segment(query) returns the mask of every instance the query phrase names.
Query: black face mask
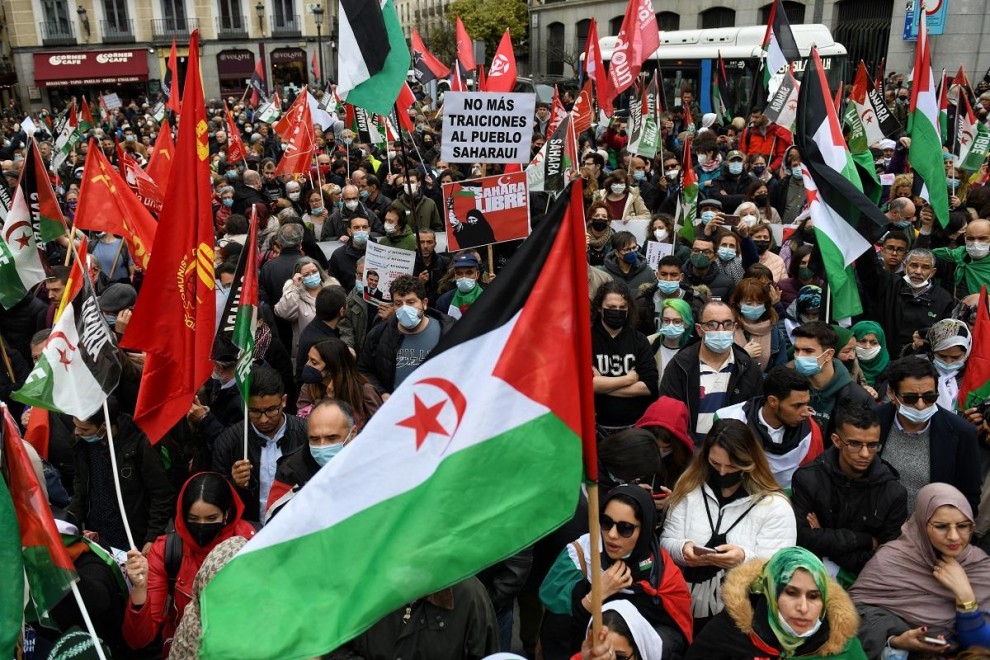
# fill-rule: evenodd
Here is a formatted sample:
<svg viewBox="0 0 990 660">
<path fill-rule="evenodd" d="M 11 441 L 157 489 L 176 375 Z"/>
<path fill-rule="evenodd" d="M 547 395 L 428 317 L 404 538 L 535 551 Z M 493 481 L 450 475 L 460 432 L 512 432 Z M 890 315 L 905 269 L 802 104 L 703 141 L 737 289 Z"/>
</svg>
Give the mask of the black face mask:
<svg viewBox="0 0 990 660">
<path fill-rule="evenodd" d="M 736 472 L 730 473 L 723 475 L 711 470 L 708 480 L 708 484 L 719 494 L 722 490 L 733 488 L 741 482 L 744 472 L 740 470 Z"/>
<path fill-rule="evenodd" d="M 186 526 L 193 540 L 201 547 L 206 547 L 215 539 L 227 523 L 222 522 L 200 523 L 186 522 Z"/>
<path fill-rule="evenodd" d="M 628 313 L 626 310 L 604 309 L 602 313 L 602 318 L 605 325 L 614 330 L 622 329 L 626 322 Z"/>
<path fill-rule="evenodd" d="M 768 197 L 767 195 L 756 195 L 753 199 L 756 204 L 760 206 L 764 206 L 767 203 Z"/>
<path fill-rule="evenodd" d="M 759 253 L 762 254 L 768 250 L 770 246 L 770 241 L 754 241 L 756 247 Z"/>
<path fill-rule="evenodd" d="M 595 220 L 597 221 L 592 221 L 591 226 L 597 231 L 601 231 L 605 230 L 608 226 L 608 221 Z"/>
</svg>

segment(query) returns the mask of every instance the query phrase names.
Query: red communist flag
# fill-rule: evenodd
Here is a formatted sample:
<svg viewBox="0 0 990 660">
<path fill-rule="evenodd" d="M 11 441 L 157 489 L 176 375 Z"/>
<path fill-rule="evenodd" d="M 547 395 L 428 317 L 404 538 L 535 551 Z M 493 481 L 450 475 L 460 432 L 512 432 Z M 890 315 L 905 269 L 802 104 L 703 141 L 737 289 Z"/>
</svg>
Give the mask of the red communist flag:
<svg viewBox="0 0 990 660">
<path fill-rule="evenodd" d="M 275 174 L 279 176 L 290 174 L 301 175 L 309 172 L 315 145 L 315 140 L 312 121 L 308 103 L 304 98 L 308 93 L 304 88 L 299 96 L 304 100 L 297 107 L 294 103 L 295 112 L 290 109 L 287 127 L 288 134 L 282 138 L 288 140 L 285 150 L 278 164 Z"/>
<path fill-rule="evenodd" d="M 175 153 L 175 147 L 169 123 L 166 118 L 162 123 L 147 166 L 146 172 L 155 182 L 162 191 L 167 190 L 170 172 Z"/>
<path fill-rule="evenodd" d="M 609 110 L 612 106 L 612 100 L 632 85 L 637 78 L 644 61 L 653 55 L 660 45 L 658 25 L 651 0 L 633 0 L 628 3 L 627 9 L 612 56 L 607 81 L 607 87 L 603 94 L 602 105 Z"/>
<path fill-rule="evenodd" d="M 487 92 L 512 92 L 515 86 L 517 78 L 517 67 L 509 31 L 507 28 L 503 35 L 499 46 L 492 60 L 487 79 Z"/>
</svg>

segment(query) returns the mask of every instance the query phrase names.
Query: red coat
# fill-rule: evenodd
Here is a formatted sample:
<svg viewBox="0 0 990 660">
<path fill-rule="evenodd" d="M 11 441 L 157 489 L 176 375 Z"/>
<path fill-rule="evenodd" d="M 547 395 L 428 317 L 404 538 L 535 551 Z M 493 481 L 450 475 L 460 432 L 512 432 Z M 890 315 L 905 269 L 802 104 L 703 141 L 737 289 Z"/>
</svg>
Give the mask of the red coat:
<svg viewBox="0 0 990 660">
<path fill-rule="evenodd" d="M 191 537 L 186 526 L 182 503 L 187 481 L 177 499 L 175 521 L 175 528 L 182 540 L 182 560 L 174 587 L 172 608 L 166 613 L 165 609 L 168 593 L 168 582 L 165 567 L 165 555 L 166 535 L 159 536 L 155 541 L 148 555 L 149 572 L 146 603 L 138 610 L 129 600 L 125 613 L 123 627 L 123 636 L 129 647 L 136 650 L 150 645 L 160 633 L 165 641 L 162 658 L 168 658 L 172 638 L 186 608 L 192 598 L 192 586 L 196 574 L 211 550 L 221 542 L 234 536 L 252 537 L 255 533 L 254 526 L 242 520 L 244 506 L 235 489 L 230 486 L 236 512 L 234 520 L 229 523 L 207 547 L 199 546 Z"/>
<path fill-rule="evenodd" d="M 784 155 L 793 142 L 793 136 L 789 130 L 774 123 L 767 124 L 766 135 L 761 135 L 760 132 L 748 127 L 742 133 L 739 144 L 739 149 L 749 156 L 753 154 L 762 154 L 767 157 L 769 169 L 776 170 L 781 166 Z"/>
</svg>

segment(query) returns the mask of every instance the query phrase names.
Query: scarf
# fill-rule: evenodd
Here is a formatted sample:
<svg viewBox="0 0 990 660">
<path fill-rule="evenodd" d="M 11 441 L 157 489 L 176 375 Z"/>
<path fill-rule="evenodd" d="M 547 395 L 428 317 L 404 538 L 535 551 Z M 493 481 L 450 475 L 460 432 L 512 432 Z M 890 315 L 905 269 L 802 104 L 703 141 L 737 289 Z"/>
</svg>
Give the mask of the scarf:
<svg viewBox="0 0 990 660">
<path fill-rule="evenodd" d="M 876 379 L 888 366 L 890 358 L 886 345 L 885 333 L 878 323 L 871 321 L 861 321 L 852 326 L 852 331 L 858 342 L 871 333 L 875 336 L 881 348 L 880 352 L 872 360 L 866 360 L 856 357 L 869 386 L 875 387 Z"/>
<path fill-rule="evenodd" d="M 964 245 L 956 248 L 936 248 L 932 250 L 936 257 L 955 263 L 954 280 L 955 287 L 959 286 L 961 282 L 964 282 L 967 293 L 978 293 L 984 284 L 990 284 L 990 258 L 975 260 L 969 259 Z"/>
<path fill-rule="evenodd" d="M 972 509 L 964 496 L 954 487 L 944 483 L 933 483 L 925 486 L 917 493 L 914 515 L 903 524 L 900 537 L 880 547 L 859 575 L 849 592 L 855 603 L 880 607 L 901 618 L 911 627 L 928 626 L 930 634 L 952 633 L 955 628 L 955 606 L 953 594 L 935 579 L 933 572 L 936 561 L 935 551 L 928 537 L 928 522 L 938 507 L 946 505 L 956 507 L 970 522 L 974 520 Z M 968 544 L 956 558 L 965 571 L 978 602 L 985 607 L 990 600 L 990 557 L 979 548 Z"/>
<path fill-rule="evenodd" d="M 741 258 L 738 254 L 735 258 L 729 261 L 723 261 L 717 257 L 712 260 L 712 264 L 716 270 L 726 275 L 735 282 L 739 282 L 745 275 L 745 270 L 743 267 Z"/>
<path fill-rule="evenodd" d="M 773 325 L 769 319 L 753 322 L 741 317 L 740 324 L 735 331 L 735 343 L 743 348 L 749 340 L 755 341 L 761 348 L 760 356 L 755 360 L 759 363 L 761 371 L 766 371 L 771 355 Z"/>
<path fill-rule="evenodd" d="M 602 612 L 615 611 L 626 624 L 632 636 L 636 651 L 636 658 L 662 658 L 663 641 L 653 627 L 643 616 L 633 604 L 625 600 L 614 600 L 602 605 Z M 591 629 L 591 621 L 587 627 Z"/>
<path fill-rule="evenodd" d="M 704 171 L 710 173 L 717 170 L 721 168 L 722 162 L 722 156 L 718 152 L 714 158 L 709 158 L 705 164 L 698 166 Z"/>
<path fill-rule="evenodd" d="M 479 298 L 483 291 L 481 285 L 477 283 L 469 293 L 462 293 L 458 288 L 453 297 L 451 303 L 451 308 L 456 308 L 462 314 Z"/>
<path fill-rule="evenodd" d="M 761 443 L 767 455 L 768 460 L 774 467 L 774 456 L 782 456 L 789 453 L 799 446 L 803 439 L 811 433 L 810 418 L 803 420 L 797 427 L 784 426 L 784 434 L 780 445 L 772 441 L 764 423 L 760 421 L 760 413 L 766 401 L 766 397 L 760 396 L 746 402 L 743 407 L 747 425 L 756 432 Z"/>
<path fill-rule="evenodd" d="M 764 566 L 761 573 L 752 584 L 750 588 L 751 593 L 764 595 L 768 611 L 768 624 L 782 647 L 782 658 L 793 657 L 797 649 L 807 641 L 807 637 L 798 636 L 782 624 L 779 610 L 778 599 L 797 569 L 803 569 L 810 573 L 820 593 L 823 605 L 819 620 L 823 622 L 827 614 L 824 605 L 827 601 L 829 578 L 823 563 L 811 551 L 798 547 L 790 547 L 778 550 Z"/>
<path fill-rule="evenodd" d="M 962 347 L 965 352 L 962 359 L 964 363 L 968 359 L 972 345 L 972 335 L 967 325 L 962 321 L 950 318 L 939 321 L 932 326 L 928 332 L 927 339 L 933 354 L 954 347 Z M 950 411 L 956 409 L 959 392 L 959 384 L 964 370 L 954 371 L 945 371 L 936 365 L 936 369 L 938 376 L 938 405 Z"/>
<path fill-rule="evenodd" d="M 606 228 L 600 236 L 596 234 L 596 232 L 589 224 L 588 233 L 590 237 L 589 246 L 598 251 L 600 251 L 611 239 L 613 231 L 611 227 Z"/>
</svg>

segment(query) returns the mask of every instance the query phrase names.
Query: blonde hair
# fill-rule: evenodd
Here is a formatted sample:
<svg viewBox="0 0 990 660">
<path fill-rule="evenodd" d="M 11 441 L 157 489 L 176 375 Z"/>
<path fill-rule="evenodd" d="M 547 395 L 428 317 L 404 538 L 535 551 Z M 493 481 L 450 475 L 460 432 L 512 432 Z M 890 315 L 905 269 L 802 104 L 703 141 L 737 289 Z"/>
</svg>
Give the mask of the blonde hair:
<svg viewBox="0 0 990 660">
<path fill-rule="evenodd" d="M 711 469 L 709 461 L 711 450 L 714 446 L 719 446 L 728 453 L 732 465 L 743 471 L 742 484 L 748 494 L 758 499 L 771 494 L 784 494 L 784 490 L 779 486 L 769 466 L 762 446 L 753 432 L 745 423 L 734 419 L 720 419 L 715 422 L 706 436 L 702 446 L 677 482 L 669 501 L 670 508 L 683 500 L 692 492 L 707 482 Z"/>
</svg>

